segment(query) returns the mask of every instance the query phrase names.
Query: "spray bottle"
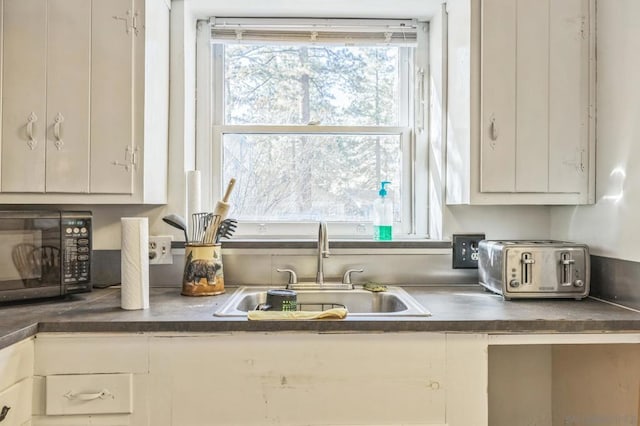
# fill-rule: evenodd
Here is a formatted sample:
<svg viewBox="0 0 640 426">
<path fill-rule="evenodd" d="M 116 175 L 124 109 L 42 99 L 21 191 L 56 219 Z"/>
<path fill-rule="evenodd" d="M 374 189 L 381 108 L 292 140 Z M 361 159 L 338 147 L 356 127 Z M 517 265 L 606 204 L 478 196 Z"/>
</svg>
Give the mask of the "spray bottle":
<svg viewBox="0 0 640 426">
<path fill-rule="evenodd" d="M 374 202 L 373 207 L 373 218 L 374 240 L 383 241 L 388 241 L 392 240 L 393 210 L 393 203 L 391 199 L 387 197 L 387 189 L 384 187 L 392 182 L 386 181 L 382 181 L 380 185 L 379 196 Z"/>
</svg>

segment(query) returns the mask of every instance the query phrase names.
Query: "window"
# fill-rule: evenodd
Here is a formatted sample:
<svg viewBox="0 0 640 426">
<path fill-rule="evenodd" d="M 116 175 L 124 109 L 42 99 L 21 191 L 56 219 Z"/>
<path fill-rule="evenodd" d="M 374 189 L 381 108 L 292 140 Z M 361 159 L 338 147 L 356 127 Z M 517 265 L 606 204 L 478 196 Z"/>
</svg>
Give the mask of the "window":
<svg viewBox="0 0 640 426">
<path fill-rule="evenodd" d="M 398 236 L 425 235 L 426 218 L 416 215 L 416 203 L 426 203 L 426 170 L 416 168 L 417 145 L 423 143 L 415 123 L 424 123 L 423 95 L 414 96 L 423 86 L 416 62 L 420 53 L 418 24 L 411 20 L 246 19 L 212 18 L 207 42 L 210 59 L 209 91 L 211 102 L 211 173 L 218 189 L 233 176 L 237 181 L 233 199 L 233 216 L 240 219 L 245 236 L 297 235 L 305 223 L 323 220 L 329 222 L 332 236 L 367 238 L 371 233 L 371 208 L 381 181 L 391 181 L 390 194 L 394 202 L 394 230 Z"/>
</svg>

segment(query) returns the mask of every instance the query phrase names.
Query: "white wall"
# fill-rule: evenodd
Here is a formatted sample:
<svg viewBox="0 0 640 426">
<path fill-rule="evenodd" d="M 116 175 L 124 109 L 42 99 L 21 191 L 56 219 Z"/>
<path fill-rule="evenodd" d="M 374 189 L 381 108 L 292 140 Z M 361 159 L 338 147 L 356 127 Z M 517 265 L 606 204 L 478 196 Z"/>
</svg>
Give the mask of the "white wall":
<svg viewBox="0 0 640 426">
<path fill-rule="evenodd" d="M 551 217 L 551 233 L 553 237 L 589 243 L 593 254 L 635 261 L 640 261 L 640 173 L 640 55 L 640 5 L 640 0 L 598 0 L 597 5 L 597 107 L 596 204 L 592 206 L 570 207 L 553 207 Z"/>
</svg>

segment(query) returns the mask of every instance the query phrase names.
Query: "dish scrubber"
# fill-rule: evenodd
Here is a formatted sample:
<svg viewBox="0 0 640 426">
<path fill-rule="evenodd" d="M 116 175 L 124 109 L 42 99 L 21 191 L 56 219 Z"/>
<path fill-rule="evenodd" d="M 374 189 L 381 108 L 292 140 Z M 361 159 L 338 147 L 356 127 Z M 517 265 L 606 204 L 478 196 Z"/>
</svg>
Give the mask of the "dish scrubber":
<svg viewBox="0 0 640 426">
<path fill-rule="evenodd" d="M 264 311 L 256 310 L 248 312 L 247 317 L 248 320 L 304 320 L 327 319 L 344 319 L 347 315 L 347 310 L 344 308 L 335 308 L 322 311 Z"/>
<path fill-rule="evenodd" d="M 375 292 L 383 292 L 387 291 L 387 287 L 388 286 L 373 282 L 369 282 L 363 285 L 363 289 L 368 291 Z"/>
</svg>

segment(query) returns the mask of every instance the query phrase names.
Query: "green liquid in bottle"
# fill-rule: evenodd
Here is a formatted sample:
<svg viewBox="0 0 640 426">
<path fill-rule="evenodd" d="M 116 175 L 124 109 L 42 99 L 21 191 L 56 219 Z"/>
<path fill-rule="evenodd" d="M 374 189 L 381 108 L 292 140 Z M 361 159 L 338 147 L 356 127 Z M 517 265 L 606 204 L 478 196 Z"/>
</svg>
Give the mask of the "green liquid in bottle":
<svg viewBox="0 0 640 426">
<path fill-rule="evenodd" d="M 392 226 L 390 225 L 383 225 L 379 226 L 374 226 L 374 240 L 381 241 L 391 241 L 392 239 Z"/>
</svg>

